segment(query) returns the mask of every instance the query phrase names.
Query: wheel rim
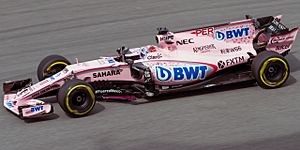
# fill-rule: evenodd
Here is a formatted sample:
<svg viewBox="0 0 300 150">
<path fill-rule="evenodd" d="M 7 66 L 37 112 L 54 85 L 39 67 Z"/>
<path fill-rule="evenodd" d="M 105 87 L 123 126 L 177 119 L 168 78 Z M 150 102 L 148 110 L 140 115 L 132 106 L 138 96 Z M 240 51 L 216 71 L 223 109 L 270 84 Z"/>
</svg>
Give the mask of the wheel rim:
<svg viewBox="0 0 300 150">
<path fill-rule="evenodd" d="M 89 86 L 83 85 L 78 85 L 69 90 L 68 94 L 67 92 L 66 103 L 67 107 L 70 112 L 77 115 L 84 115 L 88 113 L 92 109 L 95 104 L 95 96 L 92 90 Z"/>
<path fill-rule="evenodd" d="M 260 77 L 262 82 L 266 85 L 271 87 L 275 87 L 280 85 L 285 82 L 288 76 L 288 66 L 286 62 L 280 58 L 270 58 L 264 63 L 260 71 Z"/>
<path fill-rule="evenodd" d="M 88 103 L 88 101 L 90 97 L 88 97 L 82 89 L 77 89 L 79 90 L 75 91 L 70 95 L 71 103 L 76 109 L 80 109 L 85 108 Z"/>
<path fill-rule="evenodd" d="M 265 70 L 264 73 L 264 78 L 268 81 L 272 83 L 275 83 L 280 81 L 284 78 L 285 72 L 284 65 L 282 63 L 278 63 L 278 62 L 277 60 L 274 64 L 272 63 L 268 64 L 268 65 Z"/>
</svg>

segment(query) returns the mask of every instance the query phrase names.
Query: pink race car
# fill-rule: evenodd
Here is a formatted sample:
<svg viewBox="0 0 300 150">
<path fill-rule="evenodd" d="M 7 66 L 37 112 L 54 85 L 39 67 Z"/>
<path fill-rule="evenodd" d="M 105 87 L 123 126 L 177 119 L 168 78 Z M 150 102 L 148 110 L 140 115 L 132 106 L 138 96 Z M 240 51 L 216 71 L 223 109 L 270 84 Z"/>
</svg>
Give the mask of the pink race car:
<svg viewBox="0 0 300 150">
<path fill-rule="evenodd" d="M 93 109 L 97 98 L 100 99 L 128 100 L 134 102 L 141 98 L 146 98 L 156 96 L 163 93 L 169 93 L 215 86 L 250 80 L 256 80 L 257 84 L 264 88 L 275 88 L 279 87 L 285 83 L 289 76 L 290 72 L 289 64 L 284 57 L 290 50 L 298 32 L 298 28 L 289 29 L 281 23 L 281 16 L 271 17 L 253 18 L 247 15 L 245 20 L 204 27 L 177 32 L 170 32 L 165 28 L 159 28 L 156 36 L 156 40 L 159 46 L 150 45 L 131 49 L 124 47 L 117 49 L 118 56 L 112 57 L 101 57 L 95 60 L 84 62 L 71 64 L 66 58 L 58 55 L 51 55 L 42 60 L 37 69 L 38 83 L 32 84 L 31 79 L 16 81 L 8 81 L 3 84 L 4 96 L 4 107 L 21 118 L 30 118 L 43 116 L 53 112 L 53 107 L 39 98 L 51 95 L 57 95 L 58 102 L 62 109 L 68 114 L 72 116 L 83 116 L 89 113 Z"/>
</svg>

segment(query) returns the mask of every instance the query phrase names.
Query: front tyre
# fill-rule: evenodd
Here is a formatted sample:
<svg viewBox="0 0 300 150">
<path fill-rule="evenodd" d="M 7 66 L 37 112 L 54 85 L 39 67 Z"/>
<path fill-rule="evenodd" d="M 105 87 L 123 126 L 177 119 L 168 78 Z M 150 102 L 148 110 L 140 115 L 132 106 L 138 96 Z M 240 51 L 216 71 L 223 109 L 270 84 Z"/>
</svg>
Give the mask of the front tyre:
<svg viewBox="0 0 300 150">
<path fill-rule="evenodd" d="M 287 80 L 289 76 L 290 72 L 289 64 L 288 63 L 283 56 L 282 56 L 275 52 L 268 51 L 264 51 L 260 53 L 253 59 L 253 60 L 251 67 L 253 75 L 255 78 L 259 86 L 263 87 L 268 89 L 275 88 L 282 86 Z"/>
<path fill-rule="evenodd" d="M 60 89 L 58 93 L 58 102 L 61 107 L 65 112 L 71 116 L 73 116 L 78 117 L 87 115 L 94 107 L 96 102 L 95 98 L 94 89 L 87 83 L 81 80 L 75 79 L 71 79 L 73 80 L 66 81 L 66 82 Z"/>
<path fill-rule="evenodd" d="M 38 67 L 37 72 L 38 79 L 39 81 L 44 80 L 44 79 L 49 77 L 59 72 L 65 68 L 66 66 L 71 64 L 67 59 L 62 56 L 58 55 L 50 55 L 46 57 L 45 57 L 40 63 Z"/>
</svg>

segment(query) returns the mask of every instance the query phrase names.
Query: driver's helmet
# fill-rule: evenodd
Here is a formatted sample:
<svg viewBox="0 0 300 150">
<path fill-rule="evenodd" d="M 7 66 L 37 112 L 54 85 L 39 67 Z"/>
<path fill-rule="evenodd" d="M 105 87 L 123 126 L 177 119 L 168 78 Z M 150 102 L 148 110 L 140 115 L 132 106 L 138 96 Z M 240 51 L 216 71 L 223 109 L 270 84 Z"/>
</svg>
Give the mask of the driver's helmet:
<svg viewBox="0 0 300 150">
<path fill-rule="evenodd" d="M 139 52 L 140 50 L 140 58 L 144 59 L 145 58 L 146 58 L 148 51 L 146 47 L 141 47 L 143 48 L 140 48 Z"/>
</svg>

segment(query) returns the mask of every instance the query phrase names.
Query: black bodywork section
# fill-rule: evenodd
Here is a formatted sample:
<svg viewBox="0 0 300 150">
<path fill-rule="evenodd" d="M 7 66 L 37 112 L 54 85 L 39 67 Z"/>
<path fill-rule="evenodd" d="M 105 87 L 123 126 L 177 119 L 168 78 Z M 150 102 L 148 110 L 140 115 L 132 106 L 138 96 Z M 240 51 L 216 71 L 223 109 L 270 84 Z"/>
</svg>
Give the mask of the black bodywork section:
<svg viewBox="0 0 300 150">
<path fill-rule="evenodd" d="M 19 90 L 25 87 L 27 87 L 31 85 L 32 83 L 32 79 L 28 78 L 29 79 L 14 81 L 8 81 L 3 83 L 3 88 L 4 94 L 15 93 Z"/>
</svg>

